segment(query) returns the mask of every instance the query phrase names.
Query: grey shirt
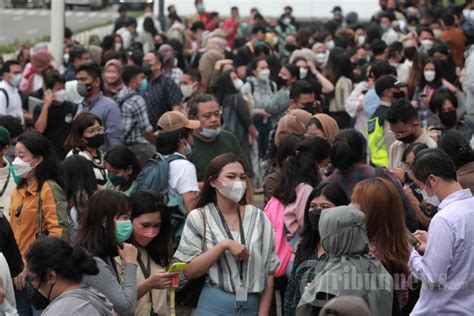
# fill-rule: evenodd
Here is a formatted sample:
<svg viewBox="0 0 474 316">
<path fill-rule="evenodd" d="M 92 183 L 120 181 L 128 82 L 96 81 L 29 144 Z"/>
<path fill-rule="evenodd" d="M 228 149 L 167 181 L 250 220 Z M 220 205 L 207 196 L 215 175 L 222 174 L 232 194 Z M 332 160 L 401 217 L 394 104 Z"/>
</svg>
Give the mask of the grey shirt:
<svg viewBox="0 0 474 316">
<path fill-rule="evenodd" d="M 115 311 L 122 316 L 134 315 L 137 303 L 137 283 L 136 281 L 137 265 L 125 263 L 123 281 L 122 285 L 112 267 L 112 263 L 108 264 L 105 261 L 98 257 L 94 257 L 100 272 L 96 275 L 85 275 L 83 278 L 83 283 L 98 290 L 100 292 L 112 303 Z"/>
</svg>

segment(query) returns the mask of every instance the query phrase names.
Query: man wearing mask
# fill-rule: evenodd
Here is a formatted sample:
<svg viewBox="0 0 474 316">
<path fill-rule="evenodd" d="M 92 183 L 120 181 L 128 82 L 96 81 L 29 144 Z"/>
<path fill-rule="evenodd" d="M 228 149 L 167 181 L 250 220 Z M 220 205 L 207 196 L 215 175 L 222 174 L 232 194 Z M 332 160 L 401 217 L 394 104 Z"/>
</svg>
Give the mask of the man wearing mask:
<svg viewBox="0 0 474 316">
<path fill-rule="evenodd" d="M 77 68 L 76 78 L 78 82 L 77 89 L 79 94 L 84 97 L 84 101 L 79 106 L 76 116 L 82 112 L 90 112 L 96 115 L 102 120 L 106 136 L 106 143 L 100 148 L 105 151 L 114 145 L 123 143 L 123 131 L 121 113 L 119 108 L 115 102 L 109 98 L 105 97 L 101 91 L 101 75 L 99 67 L 93 64 L 87 64 Z"/>
<path fill-rule="evenodd" d="M 430 54 L 429 53 L 434 44 L 434 34 L 431 29 L 430 29 L 426 27 L 425 28 L 421 28 L 418 33 L 419 51 L 426 54 Z"/>
<path fill-rule="evenodd" d="M 421 143 L 426 145 L 430 148 L 436 148 L 437 146 L 436 142 L 431 138 L 429 132 L 421 127 L 416 109 L 411 104 L 407 99 L 401 99 L 393 103 L 388 110 L 387 117 L 387 121 L 389 122 L 391 131 L 397 140 L 390 146 L 389 153 L 389 158 L 388 169 L 397 169 L 401 167 L 403 152 L 411 143 Z"/>
<path fill-rule="evenodd" d="M 235 60 L 235 65 L 237 73 L 240 78 L 245 78 L 245 75 L 247 67 L 252 61 L 256 57 L 255 52 L 255 47 L 261 45 L 266 45 L 265 42 L 267 30 L 265 26 L 261 25 L 256 25 L 258 26 L 253 27 L 251 33 L 251 37 L 244 47 L 240 48 L 237 53 Z"/>
<path fill-rule="evenodd" d="M 194 143 L 193 151 L 189 157 L 196 167 L 198 181 L 202 181 L 204 176 L 205 171 L 210 161 L 217 156 L 226 153 L 232 153 L 245 163 L 245 168 L 250 175 L 252 175 L 252 169 L 247 161 L 236 137 L 231 132 L 221 129 L 221 108 L 214 96 L 207 94 L 199 94 L 190 101 L 188 107 L 188 114 L 191 119 L 196 119 L 200 121 L 200 128 L 195 130 L 193 135 Z"/>
<path fill-rule="evenodd" d="M 43 104 L 36 107 L 33 111 L 33 116 L 34 126 L 37 131 L 42 134 L 51 141 L 55 148 L 59 158 L 64 159 L 66 155 L 64 148 L 64 143 L 67 136 L 69 134 L 72 122 L 77 110 L 77 105 L 65 100 L 66 96 L 65 85 L 65 79 L 58 71 L 54 70 L 45 75 L 44 79 L 43 96 Z"/>
<path fill-rule="evenodd" d="M 153 130 L 149 120 L 145 101 L 139 93 L 147 87 L 147 80 L 144 74 L 142 66 L 131 65 L 125 67 L 122 72 L 122 77 L 125 87 L 116 94 L 115 101 L 117 102 L 122 114 L 122 120 L 124 132 L 124 142 L 134 153 L 142 166 L 154 155 L 156 151 Z"/>
<path fill-rule="evenodd" d="M 190 68 L 184 72 L 182 78 L 181 77 L 180 89 L 183 96 L 182 105 L 183 103 L 183 107 L 187 112 L 187 103 L 196 95 L 200 92 L 201 88 L 201 75 L 198 69 Z"/>
<path fill-rule="evenodd" d="M 90 56 L 89 52 L 83 47 L 75 47 L 69 51 L 69 64 L 66 71 L 64 75 L 66 81 L 70 81 L 75 80 L 76 70 L 79 67 L 89 62 Z"/>
<path fill-rule="evenodd" d="M 393 29 L 392 24 L 395 19 L 395 18 L 392 13 L 385 13 L 380 16 L 380 25 L 383 31 L 382 40 L 388 45 L 392 44 L 394 42 L 398 41 L 398 33 Z"/>
<path fill-rule="evenodd" d="M 2 67 L 3 77 L 3 81 L 0 82 L 0 115 L 11 115 L 20 119 L 23 123 L 23 114 L 22 103 L 18 88 L 20 84 L 22 71 L 20 65 L 17 61 L 13 60 L 9 60 L 4 63 Z"/>
<path fill-rule="evenodd" d="M 401 83 L 395 76 L 388 74 L 390 75 L 383 75 L 375 81 L 375 91 L 380 99 L 379 106 L 368 121 L 367 130 L 371 164 L 377 167 L 387 167 L 389 160 L 389 154 L 388 152 L 391 146 L 396 140 L 391 130 L 390 125 L 387 119 L 389 109 L 392 103 L 396 100 L 404 97 L 404 93 L 399 89 L 407 85 Z"/>
<path fill-rule="evenodd" d="M 157 52 L 150 52 L 145 54 L 143 60 L 143 67 L 144 73 L 148 78 L 148 87 L 143 90 L 141 94 L 146 103 L 149 119 L 152 126 L 156 126 L 156 123 L 163 113 L 174 110 L 182 111 L 181 102 L 183 98 L 180 88 L 170 77 L 162 75 L 162 56 Z"/>
</svg>

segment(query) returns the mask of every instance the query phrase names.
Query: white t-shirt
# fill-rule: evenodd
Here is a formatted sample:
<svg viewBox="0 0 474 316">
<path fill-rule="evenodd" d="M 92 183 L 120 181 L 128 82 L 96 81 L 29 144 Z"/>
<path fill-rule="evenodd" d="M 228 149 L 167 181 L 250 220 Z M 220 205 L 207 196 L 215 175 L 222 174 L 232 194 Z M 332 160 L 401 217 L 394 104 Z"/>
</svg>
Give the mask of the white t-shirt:
<svg viewBox="0 0 474 316">
<path fill-rule="evenodd" d="M 0 84 L 0 88 L 4 88 L 8 95 L 8 108 L 5 93 L 0 92 L 0 115 L 10 115 L 20 119 L 23 123 L 23 117 L 22 102 L 17 88 L 14 87 L 3 80 Z"/>
<path fill-rule="evenodd" d="M 199 192 L 196 169 L 194 165 L 189 160 L 185 159 L 178 159 L 173 161 L 169 165 L 170 170 L 169 173 L 169 179 L 168 181 L 169 185 L 168 190 L 170 195 L 181 195 L 185 193 L 192 192 Z M 175 151 L 175 155 L 185 156 Z"/>
</svg>

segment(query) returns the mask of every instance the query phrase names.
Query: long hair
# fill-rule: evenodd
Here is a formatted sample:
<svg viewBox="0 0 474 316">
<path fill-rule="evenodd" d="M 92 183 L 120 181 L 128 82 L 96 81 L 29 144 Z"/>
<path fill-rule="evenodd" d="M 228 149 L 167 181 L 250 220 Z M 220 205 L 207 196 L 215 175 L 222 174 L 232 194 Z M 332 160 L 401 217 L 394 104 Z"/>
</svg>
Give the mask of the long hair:
<svg viewBox="0 0 474 316">
<path fill-rule="evenodd" d="M 338 206 L 348 205 L 349 201 L 345 192 L 337 183 L 320 183 L 310 194 L 305 205 L 304 216 L 304 225 L 300 237 L 301 237 L 301 241 L 298 246 L 295 256 L 294 263 L 297 266 L 306 260 L 310 258 L 311 255 L 315 253 L 320 242 L 320 238 L 319 229 L 313 229 L 309 220 L 309 211 L 312 200 L 319 196 L 323 196 L 337 207 Z"/>
<path fill-rule="evenodd" d="M 424 88 L 426 86 L 430 86 L 436 89 L 442 86 L 443 85 L 442 80 L 443 78 L 442 73 L 442 69 L 441 65 L 439 61 L 435 59 L 431 59 L 424 65 L 422 71 L 422 75 L 419 84 L 420 89 Z M 431 82 L 427 82 L 423 74 L 424 70 L 424 67 L 428 64 L 432 63 L 435 67 L 435 79 Z"/>
<path fill-rule="evenodd" d="M 233 155 L 231 154 L 223 154 L 216 157 L 210 161 L 206 170 L 204 178 L 203 188 L 200 194 L 199 194 L 197 202 L 195 206 L 197 208 L 203 207 L 209 203 L 216 203 L 216 189 L 211 186 L 211 181 L 217 179 L 223 168 L 227 165 L 236 162 L 240 163 L 245 169 L 243 162 Z M 247 204 L 247 198 L 246 193 L 242 198 L 240 202 L 241 206 Z"/>
<path fill-rule="evenodd" d="M 280 200 L 283 204 L 287 205 L 295 201 L 297 196 L 296 191 L 296 187 L 301 183 L 305 183 L 315 187 L 321 180 L 321 179 L 315 166 L 329 157 L 330 146 L 327 140 L 318 137 L 306 139 L 299 145 L 295 152 L 286 159 L 281 170 L 281 179 L 273 195 Z"/>
<path fill-rule="evenodd" d="M 216 87 L 216 97 L 219 103 L 223 106 L 224 106 L 225 97 L 229 95 L 232 95 L 238 93 L 233 84 L 233 82 L 231 78 L 231 73 L 235 72 L 232 70 L 228 70 L 226 71 L 225 71 L 219 76 Z"/>
<path fill-rule="evenodd" d="M 58 158 L 55 150 L 51 142 L 44 136 L 36 132 L 28 132 L 19 136 L 18 143 L 23 144 L 34 157 L 42 157 L 43 161 L 34 169 L 34 175 L 38 185 L 38 191 L 40 193 L 43 183 L 49 180 L 55 181 L 57 183 L 62 187 L 61 170 Z M 22 178 L 17 187 L 21 187 L 26 184 L 26 179 Z"/>
<path fill-rule="evenodd" d="M 160 214 L 161 222 L 159 233 L 146 247 L 146 251 L 153 260 L 156 263 L 166 267 L 169 263 L 172 255 L 172 245 L 171 241 L 172 237 L 172 228 L 171 224 L 170 211 L 166 205 L 163 196 L 152 193 L 154 192 L 144 191 L 136 191 L 130 197 L 132 209 L 131 217 L 132 221 L 136 218 L 144 214 L 152 213 L 156 212 Z"/>
<path fill-rule="evenodd" d="M 71 129 L 65 141 L 64 147 L 68 151 L 74 148 L 78 148 L 84 150 L 86 145 L 86 141 L 84 139 L 83 134 L 86 129 L 92 126 L 97 122 L 102 126 L 102 122 L 100 118 L 94 114 L 89 112 L 82 112 L 75 118 L 71 126 Z"/>
<path fill-rule="evenodd" d="M 111 190 L 99 190 L 93 194 L 90 200 L 89 208 L 85 213 L 81 222 L 80 229 L 75 243 L 83 247 L 95 256 L 105 259 L 108 257 L 116 257 L 118 254 L 118 244 L 115 235 L 115 224 L 114 217 L 129 213 L 131 209 L 130 202 L 127 196 L 119 192 Z"/>
<path fill-rule="evenodd" d="M 360 205 L 361 211 L 365 213 L 367 233 L 370 242 L 375 245 L 378 257 L 385 267 L 391 274 L 398 273 L 409 273 L 407 264 L 410 256 L 410 246 L 408 238 L 408 229 L 406 228 L 404 210 L 402 199 L 394 185 L 387 180 L 380 178 L 374 178 L 365 180 L 357 184 L 353 192 L 352 200 Z"/>
<path fill-rule="evenodd" d="M 118 169 L 125 170 L 130 166 L 132 167 L 132 172 L 129 176 L 126 182 L 120 186 L 120 190 L 124 191 L 128 190 L 136 179 L 138 174 L 141 169 L 138 160 L 133 151 L 126 146 L 122 145 L 116 145 L 109 150 L 103 159 L 108 163 L 114 168 Z"/>
</svg>

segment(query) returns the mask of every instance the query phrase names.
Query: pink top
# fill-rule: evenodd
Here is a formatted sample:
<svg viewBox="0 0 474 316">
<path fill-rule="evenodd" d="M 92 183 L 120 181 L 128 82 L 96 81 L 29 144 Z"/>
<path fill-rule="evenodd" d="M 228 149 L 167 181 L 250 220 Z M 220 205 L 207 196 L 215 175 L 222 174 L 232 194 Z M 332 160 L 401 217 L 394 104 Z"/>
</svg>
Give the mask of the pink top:
<svg viewBox="0 0 474 316">
<path fill-rule="evenodd" d="M 285 207 L 284 215 L 284 219 L 285 225 L 289 233 L 288 237 L 291 239 L 296 233 L 298 231 L 299 227 L 303 227 L 304 223 L 304 213 L 307 200 L 309 196 L 313 189 L 313 187 L 309 185 L 304 183 L 300 183 L 296 188 L 296 200 Z"/>
</svg>

